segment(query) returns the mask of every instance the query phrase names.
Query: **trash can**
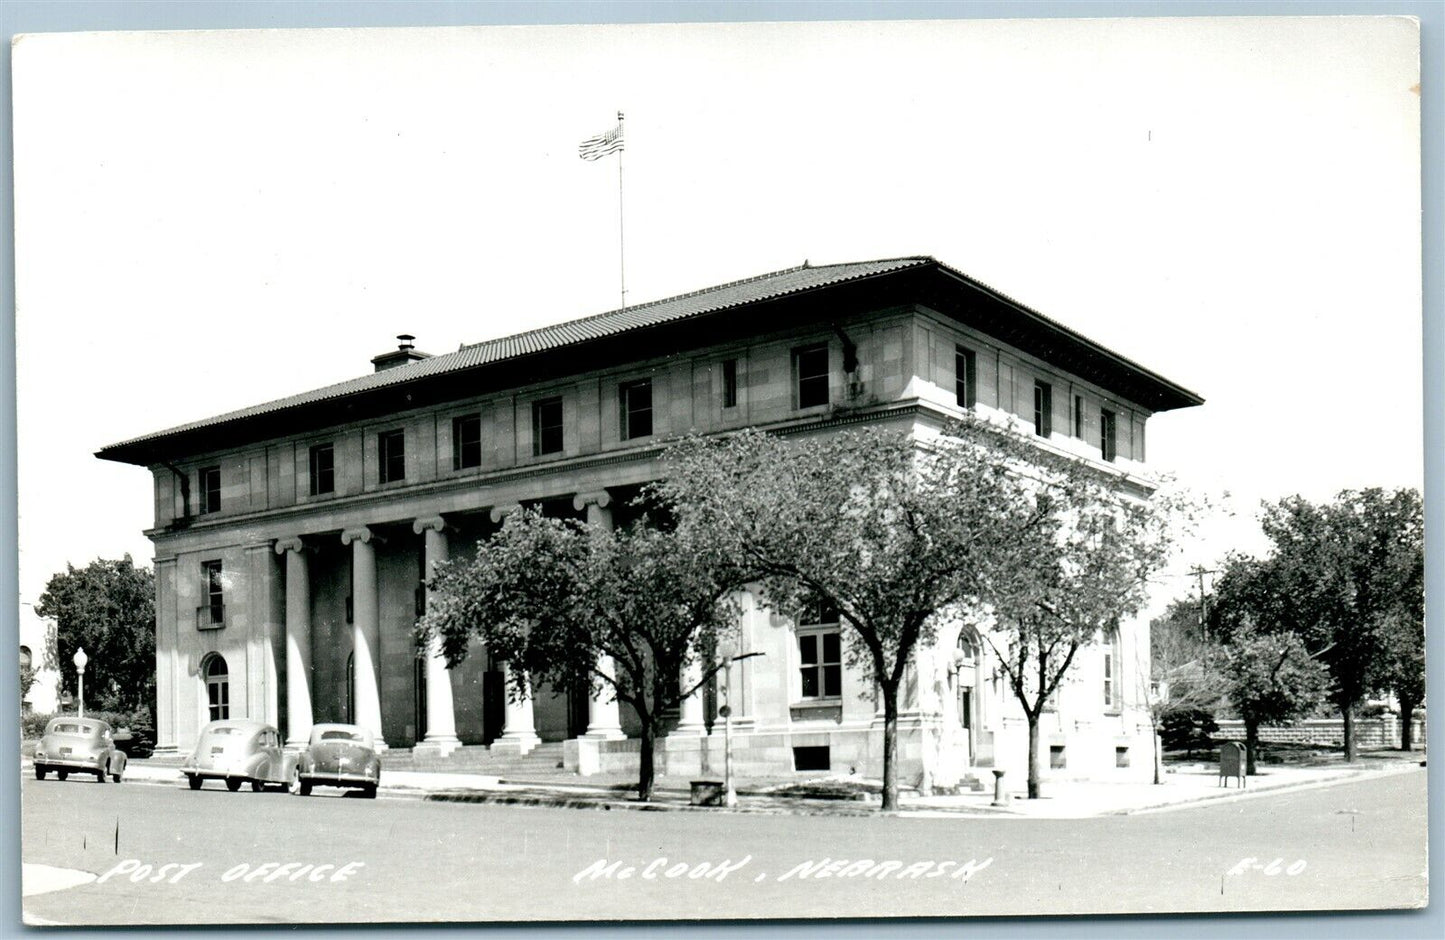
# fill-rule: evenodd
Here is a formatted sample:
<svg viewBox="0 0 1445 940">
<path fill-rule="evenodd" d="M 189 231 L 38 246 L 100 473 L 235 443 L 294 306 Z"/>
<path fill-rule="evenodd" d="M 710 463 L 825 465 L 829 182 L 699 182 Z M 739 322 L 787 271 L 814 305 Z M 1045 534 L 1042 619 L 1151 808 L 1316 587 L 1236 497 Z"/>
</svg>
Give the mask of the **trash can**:
<svg viewBox="0 0 1445 940">
<path fill-rule="evenodd" d="M 698 806 L 725 806 L 725 785 L 723 781 L 707 780 L 695 780 L 690 782 L 691 792 L 690 804 Z"/>
</svg>

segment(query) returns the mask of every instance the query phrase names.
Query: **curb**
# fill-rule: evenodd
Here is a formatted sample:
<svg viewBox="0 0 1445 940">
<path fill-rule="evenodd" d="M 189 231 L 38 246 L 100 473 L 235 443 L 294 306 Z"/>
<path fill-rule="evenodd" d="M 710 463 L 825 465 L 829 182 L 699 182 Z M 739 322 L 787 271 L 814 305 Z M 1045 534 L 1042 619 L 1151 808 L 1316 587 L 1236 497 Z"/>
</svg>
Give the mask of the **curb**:
<svg viewBox="0 0 1445 940">
<path fill-rule="evenodd" d="M 898 815 L 897 811 L 884 813 L 880 810 L 843 810 L 833 807 L 801 806 L 750 806 L 742 804 L 732 808 L 675 803 L 649 803 L 581 797 L 569 798 L 535 795 L 466 791 L 426 792 L 422 797 L 425 801 L 584 810 L 647 812 L 724 812 L 766 815 L 790 815 L 870 817 Z"/>
</svg>

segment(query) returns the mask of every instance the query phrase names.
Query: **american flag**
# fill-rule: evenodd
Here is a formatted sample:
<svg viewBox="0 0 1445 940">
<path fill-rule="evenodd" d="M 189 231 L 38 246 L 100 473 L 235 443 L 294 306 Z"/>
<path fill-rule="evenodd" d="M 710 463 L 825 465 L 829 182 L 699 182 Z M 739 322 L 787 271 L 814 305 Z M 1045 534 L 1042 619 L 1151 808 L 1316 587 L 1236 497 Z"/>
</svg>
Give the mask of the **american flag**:
<svg viewBox="0 0 1445 940">
<path fill-rule="evenodd" d="M 579 146 L 579 155 L 583 160 L 594 161 L 609 154 L 623 151 L 623 143 L 621 117 L 619 112 L 619 123 L 615 128 L 605 133 L 584 140 Z"/>
</svg>

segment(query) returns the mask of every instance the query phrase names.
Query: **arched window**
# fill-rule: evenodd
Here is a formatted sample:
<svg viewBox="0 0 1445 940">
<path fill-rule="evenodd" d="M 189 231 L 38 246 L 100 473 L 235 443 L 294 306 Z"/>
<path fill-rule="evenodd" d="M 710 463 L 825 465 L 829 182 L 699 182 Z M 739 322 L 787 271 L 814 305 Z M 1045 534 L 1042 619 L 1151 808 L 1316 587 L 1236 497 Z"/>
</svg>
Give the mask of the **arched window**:
<svg viewBox="0 0 1445 940">
<path fill-rule="evenodd" d="M 202 673 L 206 688 L 209 720 L 220 720 L 229 718 L 229 681 L 227 664 L 220 654 L 212 654 L 202 663 Z"/>
<path fill-rule="evenodd" d="M 20 668 L 23 670 L 32 667 L 32 654 L 30 649 L 26 646 L 22 645 L 20 648 Z"/>
</svg>

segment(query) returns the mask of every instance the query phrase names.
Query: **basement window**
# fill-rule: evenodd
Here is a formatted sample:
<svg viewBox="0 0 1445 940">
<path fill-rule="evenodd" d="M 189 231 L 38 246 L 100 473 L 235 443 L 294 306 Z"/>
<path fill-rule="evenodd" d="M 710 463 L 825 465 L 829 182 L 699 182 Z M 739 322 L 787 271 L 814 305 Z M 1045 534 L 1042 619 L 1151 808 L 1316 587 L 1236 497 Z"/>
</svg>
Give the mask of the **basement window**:
<svg viewBox="0 0 1445 940">
<path fill-rule="evenodd" d="M 827 771 L 831 770 L 830 751 L 829 746 L 804 746 L 793 748 L 794 764 L 795 771 Z"/>
<path fill-rule="evenodd" d="M 1061 745 L 1050 745 L 1050 765 L 1051 769 L 1066 769 L 1066 763 L 1065 746 Z"/>
</svg>

